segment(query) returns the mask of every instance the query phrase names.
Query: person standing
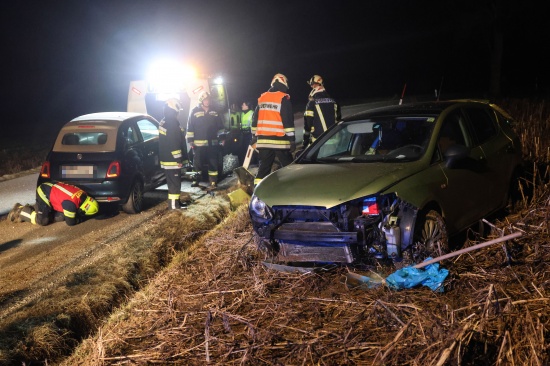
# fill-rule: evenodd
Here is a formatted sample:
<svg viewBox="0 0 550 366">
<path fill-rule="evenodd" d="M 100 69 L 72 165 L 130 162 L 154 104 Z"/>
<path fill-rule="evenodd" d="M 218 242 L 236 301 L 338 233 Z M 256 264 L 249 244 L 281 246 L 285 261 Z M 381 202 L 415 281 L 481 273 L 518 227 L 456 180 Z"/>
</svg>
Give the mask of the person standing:
<svg viewBox="0 0 550 366">
<path fill-rule="evenodd" d="M 208 176 L 210 184 L 210 188 L 216 188 L 218 180 L 218 171 L 219 167 L 218 156 L 220 152 L 219 140 L 218 136 L 224 132 L 224 126 L 219 113 L 210 107 L 210 93 L 203 91 L 199 96 L 199 105 L 191 111 L 188 122 L 186 138 L 194 153 L 193 163 L 195 172 L 192 184 L 193 187 L 197 187 L 200 182 L 204 165 L 208 164 Z"/>
<path fill-rule="evenodd" d="M 253 116 L 251 131 L 253 135 L 250 145 L 256 144 L 259 157 L 259 165 L 257 174 L 254 181 L 254 185 L 259 184 L 264 177 L 271 173 L 272 167 L 276 157 L 283 168 L 294 160 L 292 154 L 296 150 L 295 137 L 295 129 L 293 112 L 289 94 L 287 93 L 289 88 L 287 78 L 285 75 L 278 73 L 273 78 L 271 82 L 271 88 L 260 96 L 258 100 L 258 105 Z"/>
<path fill-rule="evenodd" d="M 163 112 L 165 117 L 160 121 L 159 128 L 159 147 L 160 163 L 165 173 L 168 189 L 168 209 L 180 209 L 181 175 L 181 171 L 183 166 L 188 164 L 187 148 L 183 132 L 177 117 L 181 109 L 181 102 L 173 97 L 165 102 Z"/>
<path fill-rule="evenodd" d="M 36 225 L 45 226 L 53 222 L 64 221 L 69 226 L 73 226 L 98 213 L 99 209 L 98 202 L 84 191 L 78 187 L 61 182 L 55 183 L 41 183 L 36 190 L 36 202 L 34 206 L 28 205 L 24 205 L 17 203 L 8 215 L 8 219 L 12 222 L 30 222 Z"/>
<path fill-rule="evenodd" d="M 241 138 L 242 144 L 238 155 L 240 164 L 243 164 L 246 153 L 249 145 L 252 138 L 251 130 L 252 122 L 254 111 L 252 107 L 252 103 L 248 101 L 243 101 L 241 108 L 242 109 L 240 118 L 241 124 Z"/>
<path fill-rule="evenodd" d="M 341 117 L 340 108 L 334 99 L 326 91 L 324 86 L 322 77 L 318 75 L 314 75 L 308 82 L 312 89 L 309 95 L 309 99 L 304 114 L 304 123 L 303 148 L 305 148 L 319 137 L 323 132 L 336 123 Z"/>
</svg>

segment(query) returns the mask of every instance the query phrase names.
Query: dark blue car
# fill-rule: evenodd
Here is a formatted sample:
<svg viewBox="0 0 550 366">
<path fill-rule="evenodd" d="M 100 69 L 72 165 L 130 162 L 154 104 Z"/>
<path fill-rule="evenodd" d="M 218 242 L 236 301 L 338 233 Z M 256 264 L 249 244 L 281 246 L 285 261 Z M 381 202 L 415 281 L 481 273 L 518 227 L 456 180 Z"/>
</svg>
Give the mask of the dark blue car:
<svg viewBox="0 0 550 366">
<path fill-rule="evenodd" d="M 153 117 L 144 114 L 123 112 L 105 112 L 85 115 L 75 118 L 62 127 L 42 167 L 37 183 L 61 181 L 78 186 L 95 198 L 97 202 L 119 204 L 126 213 L 139 213 L 143 207 L 143 194 L 165 183 L 165 177 L 159 161 L 159 139 L 158 123 Z"/>
</svg>

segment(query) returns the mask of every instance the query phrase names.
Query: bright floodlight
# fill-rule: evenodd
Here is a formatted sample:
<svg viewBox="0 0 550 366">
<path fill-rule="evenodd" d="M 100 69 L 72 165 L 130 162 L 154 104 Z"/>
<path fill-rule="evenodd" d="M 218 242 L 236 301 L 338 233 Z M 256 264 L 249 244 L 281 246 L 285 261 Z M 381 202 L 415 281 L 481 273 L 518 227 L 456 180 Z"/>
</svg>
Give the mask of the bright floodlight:
<svg viewBox="0 0 550 366">
<path fill-rule="evenodd" d="M 152 64 L 152 65 L 148 72 L 147 79 L 150 91 L 160 93 L 171 93 L 183 91 L 187 86 L 190 80 L 196 77 L 196 70 L 187 66 L 187 67 L 174 60 L 160 60 Z"/>
<path fill-rule="evenodd" d="M 213 84 L 220 85 L 224 84 L 223 83 L 223 79 L 220 75 L 219 77 L 217 77 L 213 80 Z"/>
</svg>

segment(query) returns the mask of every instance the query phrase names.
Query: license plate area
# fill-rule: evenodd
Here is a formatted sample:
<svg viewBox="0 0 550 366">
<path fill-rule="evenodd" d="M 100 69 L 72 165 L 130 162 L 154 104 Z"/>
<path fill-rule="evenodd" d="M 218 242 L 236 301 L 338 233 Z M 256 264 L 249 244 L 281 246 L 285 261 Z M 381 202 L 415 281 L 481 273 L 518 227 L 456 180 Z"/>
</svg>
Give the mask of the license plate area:
<svg viewBox="0 0 550 366">
<path fill-rule="evenodd" d="M 94 178 L 96 171 L 96 167 L 92 165 L 61 165 L 61 178 Z"/>
</svg>

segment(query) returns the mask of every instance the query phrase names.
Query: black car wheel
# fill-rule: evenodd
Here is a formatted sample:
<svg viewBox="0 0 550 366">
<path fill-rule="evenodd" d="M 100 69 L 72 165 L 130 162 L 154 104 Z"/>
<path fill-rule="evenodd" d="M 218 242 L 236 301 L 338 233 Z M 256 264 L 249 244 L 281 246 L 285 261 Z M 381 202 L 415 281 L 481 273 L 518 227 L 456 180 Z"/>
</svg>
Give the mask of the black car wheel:
<svg viewBox="0 0 550 366">
<path fill-rule="evenodd" d="M 424 215 L 419 217 L 418 223 L 415 228 L 414 244 L 409 253 L 410 259 L 416 264 L 420 263 L 429 257 L 433 258 L 449 253 L 449 246 L 447 230 L 444 220 L 440 214 L 434 210 L 430 210 Z"/>
<path fill-rule="evenodd" d="M 131 192 L 129 196 L 128 201 L 124 204 L 122 206 L 123 211 L 129 214 L 136 214 L 142 211 L 143 207 L 143 186 L 140 181 L 136 180 L 132 185 Z"/>
</svg>

